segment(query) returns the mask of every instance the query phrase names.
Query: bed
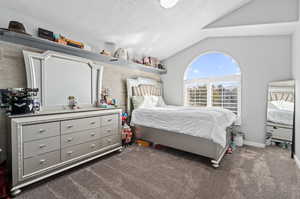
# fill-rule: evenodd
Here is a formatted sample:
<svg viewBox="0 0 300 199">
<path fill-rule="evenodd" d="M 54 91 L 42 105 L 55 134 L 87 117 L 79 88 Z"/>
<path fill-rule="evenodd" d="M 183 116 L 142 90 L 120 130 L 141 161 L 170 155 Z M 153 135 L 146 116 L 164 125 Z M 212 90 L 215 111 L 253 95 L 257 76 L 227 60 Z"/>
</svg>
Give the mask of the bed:
<svg viewBox="0 0 300 199">
<path fill-rule="evenodd" d="M 228 110 L 217 108 L 202 108 L 178 106 L 170 106 L 165 104 L 162 98 L 162 83 L 152 79 L 139 77 L 127 79 L 127 110 L 131 117 L 131 125 L 135 127 L 136 131 L 136 136 L 140 139 L 146 140 L 156 144 L 164 145 L 170 147 L 207 157 L 211 159 L 212 166 L 216 168 L 218 167 L 229 145 L 231 125 L 235 122 L 236 118 L 235 114 Z"/>
</svg>

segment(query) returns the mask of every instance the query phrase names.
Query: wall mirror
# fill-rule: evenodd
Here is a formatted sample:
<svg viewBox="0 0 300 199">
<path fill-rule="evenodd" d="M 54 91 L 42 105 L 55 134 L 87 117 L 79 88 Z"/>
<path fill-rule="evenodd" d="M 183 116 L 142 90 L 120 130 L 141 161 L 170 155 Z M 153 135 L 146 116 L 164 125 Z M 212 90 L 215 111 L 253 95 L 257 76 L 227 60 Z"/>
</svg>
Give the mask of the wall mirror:
<svg viewBox="0 0 300 199">
<path fill-rule="evenodd" d="M 41 105 L 41 109 L 45 110 L 54 109 L 66 109 L 68 106 L 68 96 L 76 96 L 79 106 L 83 107 L 88 106 L 93 106 L 99 98 L 99 91 L 101 87 L 102 75 L 102 67 L 94 64 L 90 60 L 82 58 L 50 51 L 47 51 L 43 53 L 37 53 L 29 51 L 23 51 L 26 69 L 27 85 L 28 88 L 39 88 L 39 93 L 38 97 Z"/>
<path fill-rule="evenodd" d="M 277 145 L 283 148 L 291 149 L 291 145 L 293 142 L 294 123 L 295 91 L 295 84 L 294 80 L 289 80 L 287 81 L 283 81 L 273 82 L 269 83 L 268 88 L 268 97 L 267 110 L 266 139 L 266 145 Z"/>
</svg>

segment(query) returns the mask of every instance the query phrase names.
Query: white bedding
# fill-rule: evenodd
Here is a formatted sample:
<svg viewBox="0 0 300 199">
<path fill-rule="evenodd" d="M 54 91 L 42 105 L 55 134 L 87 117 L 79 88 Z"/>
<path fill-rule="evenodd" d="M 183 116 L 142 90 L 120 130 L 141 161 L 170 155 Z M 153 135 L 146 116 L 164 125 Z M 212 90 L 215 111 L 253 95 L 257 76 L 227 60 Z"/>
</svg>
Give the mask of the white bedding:
<svg viewBox="0 0 300 199">
<path fill-rule="evenodd" d="M 272 109 L 268 109 L 267 120 L 272 122 L 275 123 L 290 125 L 293 125 L 293 111 L 284 110 Z"/>
<path fill-rule="evenodd" d="M 199 137 L 209 139 L 216 143 L 220 144 L 221 146 L 225 147 L 226 143 L 226 128 L 236 121 L 236 115 L 230 111 L 225 109 L 219 108 L 201 108 L 178 106 L 166 106 L 162 107 L 140 108 L 136 109 L 132 112 L 131 125 L 137 125 L 171 131 Z"/>
<path fill-rule="evenodd" d="M 289 125 L 293 125 L 294 110 L 294 104 L 290 102 L 280 101 L 271 101 L 273 102 L 269 102 L 268 107 L 267 116 L 267 120 L 272 122 L 277 123 Z"/>
</svg>

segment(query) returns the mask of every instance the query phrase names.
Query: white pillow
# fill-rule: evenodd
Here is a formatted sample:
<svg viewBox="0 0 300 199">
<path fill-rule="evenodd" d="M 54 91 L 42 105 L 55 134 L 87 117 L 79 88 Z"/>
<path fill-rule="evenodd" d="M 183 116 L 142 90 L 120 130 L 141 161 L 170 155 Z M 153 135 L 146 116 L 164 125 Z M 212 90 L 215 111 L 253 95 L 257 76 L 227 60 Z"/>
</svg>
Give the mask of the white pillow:
<svg viewBox="0 0 300 199">
<path fill-rule="evenodd" d="M 280 109 L 275 105 L 273 104 L 275 103 L 269 102 L 268 103 L 268 109 Z"/>
<path fill-rule="evenodd" d="M 141 108 L 147 108 L 156 107 L 158 103 L 158 97 L 156 96 L 133 96 L 132 99 L 133 104 L 134 108 L 134 109 Z"/>
<path fill-rule="evenodd" d="M 166 106 L 166 105 L 163 98 L 161 97 L 163 96 L 156 96 L 154 97 L 158 97 L 158 101 L 157 105 L 158 107 L 162 107 Z"/>
<path fill-rule="evenodd" d="M 134 109 L 135 109 L 139 108 L 142 104 L 144 100 L 144 97 L 142 96 L 133 96 L 132 98 L 132 102 Z"/>
</svg>

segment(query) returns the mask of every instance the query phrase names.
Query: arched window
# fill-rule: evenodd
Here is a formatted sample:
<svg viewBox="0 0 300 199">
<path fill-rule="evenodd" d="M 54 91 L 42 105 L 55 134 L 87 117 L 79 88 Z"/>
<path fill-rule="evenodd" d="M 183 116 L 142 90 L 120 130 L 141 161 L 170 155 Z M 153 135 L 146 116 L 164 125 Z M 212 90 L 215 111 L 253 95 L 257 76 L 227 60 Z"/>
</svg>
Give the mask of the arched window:
<svg viewBox="0 0 300 199">
<path fill-rule="evenodd" d="M 193 61 L 186 70 L 184 78 L 185 99 L 184 100 L 186 106 L 213 107 L 222 107 L 228 109 L 232 111 L 240 117 L 241 110 L 240 112 L 241 105 L 241 75 L 240 68 L 235 60 L 231 57 L 222 53 L 215 52 L 211 53 L 207 53 L 200 56 Z"/>
</svg>

